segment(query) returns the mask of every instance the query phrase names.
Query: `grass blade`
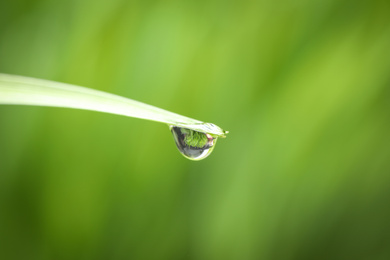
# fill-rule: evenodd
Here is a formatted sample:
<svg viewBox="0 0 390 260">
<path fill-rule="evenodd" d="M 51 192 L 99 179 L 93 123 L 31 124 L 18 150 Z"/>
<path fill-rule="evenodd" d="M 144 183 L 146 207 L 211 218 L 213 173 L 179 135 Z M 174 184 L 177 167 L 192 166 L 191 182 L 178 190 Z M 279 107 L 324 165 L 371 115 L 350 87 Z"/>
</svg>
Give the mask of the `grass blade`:
<svg viewBox="0 0 390 260">
<path fill-rule="evenodd" d="M 216 125 L 193 119 L 174 113 L 140 102 L 112 94 L 79 86 L 28 77 L 4 74 L 0 74 L 0 104 L 26 105 L 45 106 L 73 108 L 91 110 L 121 115 L 155 121 L 211 134 L 220 137 L 225 137 L 226 132 Z"/>
</svg>

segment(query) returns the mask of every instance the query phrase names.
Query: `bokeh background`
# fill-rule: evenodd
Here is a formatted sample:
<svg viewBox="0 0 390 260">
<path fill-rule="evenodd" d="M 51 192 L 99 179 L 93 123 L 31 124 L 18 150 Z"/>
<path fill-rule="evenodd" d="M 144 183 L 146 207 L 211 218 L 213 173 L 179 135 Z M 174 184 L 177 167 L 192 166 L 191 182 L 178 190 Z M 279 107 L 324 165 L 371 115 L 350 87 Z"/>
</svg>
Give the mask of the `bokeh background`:
<svg viewBox="0 0 390 260">
<path fill-rule="evenodd" d="M 231 259 L 390 259 L 390 1 L 323 0 L 243 1 L 194 0 L 184 1 L 76 0 L 68 1 L 46 0 L 1 0 L 0 5 L 0 72 L 41 78 L 84 86 L 128 97 L 197 119 L 214 123 L 230 131 L 228 138 L 219 141 L 212 155 L 199 163 L 190 161 L 179 155 L 167 126 L 158 123 L 89 111 L 23 106 L 0 106 L 0 259 L 191 259 L 198 260 Z"/>
</svg>

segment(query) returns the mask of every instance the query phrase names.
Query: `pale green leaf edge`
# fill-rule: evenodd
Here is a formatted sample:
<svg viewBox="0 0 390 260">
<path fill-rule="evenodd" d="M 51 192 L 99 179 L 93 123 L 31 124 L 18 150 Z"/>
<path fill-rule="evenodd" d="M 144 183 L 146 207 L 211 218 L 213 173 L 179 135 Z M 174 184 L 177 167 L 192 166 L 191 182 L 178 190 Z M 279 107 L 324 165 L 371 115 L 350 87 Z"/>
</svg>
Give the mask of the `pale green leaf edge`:
<svg viewBox="0 0 390 260">
<path fill-rule="evenodd" d="M 112 94 L 84 87 L 35 78 L 5 74 L 0 74 L 0 104 L 17 105 L 23 105 L 46 106 L 71 108 L 97 111 L 121 115 L 155 121 L 210 134 L 217 137 L 224 137 L 228 132 L 215 125 L 210 123 L 206 123 L 155 107 L 138 101 Z"/>
</svg>

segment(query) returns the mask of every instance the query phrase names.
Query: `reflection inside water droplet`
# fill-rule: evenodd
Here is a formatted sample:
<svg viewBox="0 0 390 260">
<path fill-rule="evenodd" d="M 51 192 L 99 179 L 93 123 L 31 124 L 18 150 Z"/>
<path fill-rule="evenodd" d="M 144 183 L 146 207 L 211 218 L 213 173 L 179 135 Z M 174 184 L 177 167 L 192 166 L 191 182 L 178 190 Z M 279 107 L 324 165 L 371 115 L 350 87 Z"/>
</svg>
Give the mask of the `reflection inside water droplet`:
<svg viewBox="0 0 390 260">
<path fill-rule="evenodd" d="M 209 134 L 204 133 L 195 131 L 188 129 L 174 126 L 170 126 L 171 131 L 173 135 L 176 145 L 180 152 L 187 158 L 191 160 L 200 160 L 205 158 L 211 153 L 215 146 L 217 139 L 213 137 Z"/>
</svg>

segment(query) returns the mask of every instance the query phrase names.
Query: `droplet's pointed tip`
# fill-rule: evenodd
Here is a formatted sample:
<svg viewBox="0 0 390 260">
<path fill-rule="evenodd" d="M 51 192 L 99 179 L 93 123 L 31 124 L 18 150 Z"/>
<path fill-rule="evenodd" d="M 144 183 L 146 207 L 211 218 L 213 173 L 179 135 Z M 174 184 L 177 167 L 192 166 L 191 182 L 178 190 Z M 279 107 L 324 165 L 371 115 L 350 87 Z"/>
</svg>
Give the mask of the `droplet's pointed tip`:
<svg viewBox="0 0 390 260">
<path fill-rule="evenodd" d="M 223 129 L 223 135 L 222 135 L 218 137 L 225 138 L 226 138 L 226 135 L 230 132 L 228 131 L 224 131 Z"/>
</svg>

